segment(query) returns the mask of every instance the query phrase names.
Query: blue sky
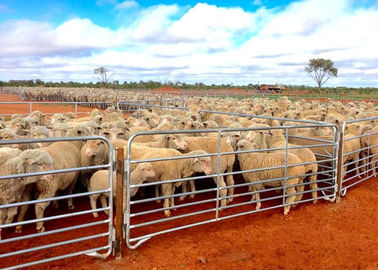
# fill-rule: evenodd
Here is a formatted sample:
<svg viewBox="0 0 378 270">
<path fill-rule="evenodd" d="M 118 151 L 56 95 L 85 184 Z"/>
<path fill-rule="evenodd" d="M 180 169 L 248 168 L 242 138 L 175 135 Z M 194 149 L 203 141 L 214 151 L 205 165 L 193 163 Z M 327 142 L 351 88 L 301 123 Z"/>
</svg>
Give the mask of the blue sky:
<svg viewBox="0 0 378 270">
<path fill-rule="evenodd" d="M 33 1 L 0 0 L 0 80 L 23 79 L 94 81 L 93 68 L 104 65 L 114 73 L 113 78 L 121 81 L 155 80 L 164 82 L 169 81 L 246 84 L 259 82 L 315 85 L 313 81 L 303 70 L 309 59 L 320 57 L 333 59 L 339 71 L 339 77 L 329 81 L 328 85 L 369 86 L 378 86 L 378 1 L 366 0 L 359 1 L 347 0 L 313 0 L 291 1 L 269 0 L 223 1 L 205 0 L 200 2 L 184 0 L 155 1 L 119 0 Z"/>
</svg>

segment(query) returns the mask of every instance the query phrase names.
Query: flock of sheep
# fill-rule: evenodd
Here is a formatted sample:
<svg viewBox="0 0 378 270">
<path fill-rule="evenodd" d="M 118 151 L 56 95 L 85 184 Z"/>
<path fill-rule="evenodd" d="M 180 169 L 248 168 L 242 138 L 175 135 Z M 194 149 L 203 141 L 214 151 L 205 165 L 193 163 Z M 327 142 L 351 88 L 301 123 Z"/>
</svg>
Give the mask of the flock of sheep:
<svg viewBox="0 0 378 270">
<path fill-rule="evenodd" d="M 202 97 L 187 97 L 186 102 L 191 111 L 158 108 L 140 109 L 126 117 L 123 111 L 109 107 L 104 111 L 95 109 L 87 116 L 77 119 L 73 113 L 55 114 L 50 118 L 38 110 L 27 116 L 15 114 L 8 119 L 0 119 L 0 140 L 28 138 L 64 137 L 101 135 L 109 139 L 114 147 L 124 147 L 126 156 L 129 149 L 131 160 L 145 160 L 173 157 L 178 159 L 166 161 L 144 162 L 131 166 L 130 193 L 131 198 L 138 192 L 138 185 L 146 181 L 155 183 L 155 196 L 164 198 L 162 210 L 167 218 L 175 207 L 175 190 L 181 186 L 182 193 L 178 200 L 185 200 L 187 192 L 193 199 L 198 181 L 165 181 L 187 178 L 199 173 L 213 177 L 215 183 L 220 185 L 219 191 L 221 207 L 231 204 L 234 198 L 234 183 L 233 170 L 239 167 L 246 183 L 257 209 L 261 208 L 260 191 L 269 188 L 286 191 L 284 214 L 288 214 L 292 206 L 301 201 L 306 184 L 309 188 L 313 202 L 317 201 L 318 175 L 322 168 L 321 163 L 332 150 L 331 145 L 309 147 L 322 141 L 333 142 L 333 130 L 330 126 L 305 127 L 306 123 L 293 122 L 293 120 L 306 120 L 328 122 L 340 127 L 347 119 L 360 119 L 378 116 L 378 109 L 371 103 L 355 101 L 344 105 L 337 101 L 325 104 L 300 100 L 294 103 L 284 96 L 278 100 L 262 99 L 226 99 Z M 0 176 L 107 164 L 110 156 L 108 146 L 103 140 L 80 140 L 48 143 L 16 143 L 0 147 Z M 109 170 L 85 170 L 40 176 L 24 177 L 0 180 L 0 205 L 10 204 L 35 198 L 40 199 L 52 198 L 61 192 L 72 193 L 78 180 L 90 191 L 107 189 Z M 378 158 L 378 118 L 346 126 L 345 138 L 351 138 L 344 143 L 344 164 L 351 160 L 357 174 L 371 169 L 375 175 Z M 58 99 L 64 97 L 64 91 L 25 89 L 22 94 L 28 99 L 41 100 Z M 18 222 L 23 220 L 27 209 L 26 205 L 19 207 L 0 208 L 0 225 L 10 223 L 18 213 Z M 141 135 L 134 137 L 131 150 L 127 147 L 129 138 L 139 131 L 189 130 L 182 134 Z M 96 210 L 99 197 L 103 208 L 107 207 L 107 193 L 90 195 L 90 206 Z M 50 205 L 49 201 L 34 204 L 36 218 L 43 218 L 45 209 Z M 206 154 L 218 153 L 218 133 L 210 130 L 220 128 L 231 128 L 221 133 L 220 152 L 229 154 L 220 155 L 220 164 L 216 155 L 206 156 Z M 84 91 L 93 91 L 94 95 L 97 90 L 84 90 L 75 94 L 85 97 L 88 102 L 93 95 Z M 36 229 L 40 232 L 46 230 L 42 222 L 37 222 Z M 158 99 L 158 97 L 141 94 L 140 99 Z M 296 129 L 280 129 L 276 127 L 301 125 Z M 108 96 L 115 97 L 111 102 L 120 101 L 116 91 Z M 262 118 L 240 116 L 235 114 L 242 114 L 266 116 Z M 68 200 L 68 209 L 74 209 L 72 198 Z M 217 114 L 213 111 L 230 112 L 236 115 Z M 102 95 L 97 95 L 96 101 L 107 101 Z M 236 130 L 244 128 L 260 128 L 260 130 Z M 217 173 L 226 173 L 226 177 L 217 177 Z M 58 207 L 57 201 L 51 201 L 52 207 Z M 302 138 L 311 138 L 319 140 L 311 142 Z M 124 98 L 133 99 L 130 95 L 122 94 Z M 290 148 L 287 153 L 283 149 L 288 144 Z M 21 232 L 21 226 L 16 226 L 16 232 Z M 197 132 L 203 128 L 207 131 Z M 371 134 L 360 138 L 364 134 Z"/>
</svg>

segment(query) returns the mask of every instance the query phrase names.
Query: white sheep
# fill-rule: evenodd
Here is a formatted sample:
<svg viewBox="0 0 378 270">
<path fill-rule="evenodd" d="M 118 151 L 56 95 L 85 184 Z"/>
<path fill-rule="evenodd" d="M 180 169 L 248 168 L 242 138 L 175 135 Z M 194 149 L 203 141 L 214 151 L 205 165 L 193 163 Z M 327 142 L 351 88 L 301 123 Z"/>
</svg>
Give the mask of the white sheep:
<svg viewBox="0 0 378 270">
<path fill-rule="evenodd" d="M 280 152 L 276 153 L 271 153 L 253 152 L 251 153 L 246 153 L 238 154 L 238 158 L 241 170 L 264 169 L 264 170 L 246 173 L 243 173 L 244 180 L 251 183 L 258 182 L 270 179 L 281 178 L 285 177 L 285 168 L 269 169 L 270 167 L 285 166 L 285 153 Z M 260 192 L 265 186 L 276 187 L 281 187 L 286 185 L 286 204 L 290 204 L 296 201 L 296 189 L 293 185 L 301 184 L 304 180 L 300 177 L 306 172 L 304 166 L 300 165 L 294 166 L 287 167 L 287 179 L 255 184 L 249 186 L 249 190 L 255 192 L 252 196 L 252 201 L 257 200 L 256 210 L 261 209 Z M 237 143 L 238 151 L 255 150 L 251 142 L 243 139 Z M 287 165 L 299 164 L 301 161 L 298 157 L 288 152 L 287 159 Z M 284 208 L 284 214 L 286 215 L 290 212 L 291 205 L 286 205 Z"/>
<path fill-rule="evenodd" d="M 208 137 L 184 137 L 185 142 L 187 143 L 187 147 L 186 152 L 197 150 L 202 150 L 208 153 L 218 153 L 218 138 Z M 220 173 L 226 172 L 230 174 L 233 170 L 233 166 L 235 161 L 235 154 L 230 154 L 228 155 L 221 155 L 220 160 Z M 227 202 L 232 202 L 233 199 L 234 187 L 230 187 L 227 192 L 227 189 L 220 190 L 221 197 L 226 197 L 227 193 L 231 197 L 227 200 L 222 200 L 221 202 L 222 206 L 225 206 Z M 220 144 L 220 152 L 233 152 L 233 149 L 230 143 L 226 139 L 222 138 Z M 211 164 L 213 172 L 217 172 L 218 157 L 214 156 L 211 156 Z M 229 186 L 235 185 L 234 184 L 233 174 L 226 176 L 227 184 Z M 220 187 L 226 187 L 223 175 L 220 178 Z M 195 191 L 195 186 L 194 181 L 190 181 L 192 191 Z M 214 177 L 214 182 L 217 183 L 217 177 Z M 195 197 L 192 194 L 191 197 Z"/>
<path fill-rule="evenodd" d="M 161 181 L 161 192 L 163 196 L 173 195 L 174 191 L 176 187 L 183 186 L 183 193 L 186 185 L 182 185 L 182 182 L 168 183 L 164 183 L 164 180 L 170 180 L 190 177 L 197 172 L 203 172 L 206 174 L 211 174 L 212 170 L 210 161 L 210 157 L 200 157 L 196 158 L 189 158 L 177 159 L 166 161 L 160 161 L 152 162 L 153 169 L 157 173 L 153 180 Z M 140 160 L 170 157 L 181 157 L 187 155 L 203 155 L 208 154 L 204 151 L 198 150 L 190 152 L 184 155 L 174 149 L 159 148 L 139 147 L 134 145 L 132 146 L 131 157 L 132 160 Z M 163 206 L 166 208 L 174 206 L 174 198 L 165 198 Z M 166 209 L 163 213 L 167 216 L 171 216 L 170 210 Z M 127 154 L 127 148 L 124 153 Z"/>
<path fill-rule="evenodd" d="M 22 152 L 18 149 L 8 148 L 0 148 L 0 167 L 1 165 L 0 175 L 6 175 L 28 173 L 34 172 L 49 171 L 54 169 L 52 159 L 50 155 L 46 151 L 39 149 L 26 150 Z M 15 203 L 20 201 L 23 195 L 26 185 L 37 182 L 39 179 L 43 179 L 48 182 L 53 181 L 54 177 L 53 175 L 45 175 L 41 176 L 33 176 L 11 179 L 0 180 L 0 205 Z M 0 225 L 12 222 L 14 217 L 17 213 L 17 207 L 1 208 L 0 211 Z M 1 228 L 0 230 L 0 240 L 1 238 Z"/>
<path fill-rule="evenodd" d="M 149 163 L 141 163 L 130 173 L 130 184 L 134 185 L 143 183 L 148 178 L 152 178 L 156 176 L 156 174 L 151 164 Z M 99 170 L 93 174 L 89 181 L 88 191 L 93 191 L 104 190 L 108 188 L 109 170 Z M 107 206 L 106 198 L 108 198 L 108 193 L 103 193 L 101 194 L 94 194 L 89 196 L 90 200 L 90 205 L 93 210 L 98 207 L 96 205 L 99 197 L 103 208 L 106 208 Z M 115 196 L 116 182 L 116 176 L 113 172 L 113 196 Z M 130 196 L 133 197 L 136 193 L 138 189 L 134 188 L 130 190 Z M 98 213 L 94 211 L 93 215 L 96 219 L 98 217 Z M 126 199 L 124 196 L 124 200 L 123 211 L 125 208 L 126 203 Z M 108 210 L 104 212 L 108 215 Z"/>
<path fill-rule="evenodd" d="M 309 176 L 310 187 L 312 192 L 313 203 L 317 202 L 316 197 L 317 199 L 317 177 L 318 167 L 316 158 L 313 152 L 308 148 L 301 148 L 299 149 L 288 149 L 288 152 L 293 154 L 300 158 L 303 163 L 311 163 L 304 165 L 306 174 L 313 174 Z M 270 149 L 277 148 L 286 148 L 286 139 L 284 135 L 284 130 L 273 130 L 268 133 L 267 139 L 268 137 L 268 146 Z M 303 192 L 305 186 L 301 185 L 296 189 L 300 192 Z M 297 194 L 297 201 L 301 200 L 303 194 Z M 295 147 L 298 145 L 288 144 L 288 147 Z M 271 152 L 276 152 L 274 151 L 268 151 Z M 285 151 L 284 149 L 280 151 Z"/>
</svg>

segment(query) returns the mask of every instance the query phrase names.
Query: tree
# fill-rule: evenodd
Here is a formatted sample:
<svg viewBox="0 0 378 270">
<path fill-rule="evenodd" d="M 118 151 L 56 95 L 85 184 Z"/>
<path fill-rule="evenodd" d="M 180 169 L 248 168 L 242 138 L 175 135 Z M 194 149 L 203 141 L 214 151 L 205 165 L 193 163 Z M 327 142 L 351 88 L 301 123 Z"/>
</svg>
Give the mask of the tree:
<svg viewBox="0 0 378 270">
<path fill-rule="evenodd" d="M 99 67 L 94 69 L 94 74 L 98 75 L 98 79 L 104 86 L 106 88 L 109 81 L 113 74 L 109 74 L 109 70 L 108 69 L 103 67 Z"/>
<path fill-rule="evenodd" d="M 334 62 L 329 59 L 318 58 L 316 59 L 310 59 L 309 64 L 306 68 L 305 66 L 305 71 L 308 72 L 311 76 L 316 82 L 318 86 L 318 90 L 320 91 L 320 88 L 327 82 L 329 78 L 333 77 L 337 77 L 338 69 L 333 66 Z"/>
</svg>

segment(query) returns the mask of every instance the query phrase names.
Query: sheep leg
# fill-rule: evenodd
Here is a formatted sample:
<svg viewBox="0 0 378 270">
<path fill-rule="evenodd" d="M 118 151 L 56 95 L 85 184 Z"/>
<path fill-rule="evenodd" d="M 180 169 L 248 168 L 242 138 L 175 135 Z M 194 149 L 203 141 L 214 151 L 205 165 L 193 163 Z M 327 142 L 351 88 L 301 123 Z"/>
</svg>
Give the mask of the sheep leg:
<svg viewBox="0 0 378 270">
<path fill-rule="evenodd" d="M 190 182 L 189 180 L 190 188 L 191 192 L 195 192 L 196 190 L 195 186 L 195 182 L 196 181 L 192 180 Z M 193 199 L 195 198 L 195 194 L 193 193 L 194 194 L 190 194 L 190 198 Z"/>
<path fill-rule="evenodd" d="M 358 152 L 354 154 L 353 157 L 353 161 L 355 165 L 356 172 L 355 172 L 357 176 L 358 174 L 359 175 L 358 177 L 358 178 L 362 178 L 362 175 L 360 175 L 359 164 L 358 159 L 359 161 L 359 154 Z"/>
<path fill-rule="evenodd" d="M 107 204 L 107 200 L 106 196 L 102 195 L 100 198 L 101 203 L 102 207 L 102 208 L 106 208 L 108 207 Z M 109 210 L 104 210 L 105 214 L 108 215 L 109 215 Z"/>
<path fill-rule="evenodd" d="M 297 194 L 294 201 L 296 202 L 301 201 L 301 200 L 303 196 L 303 192 L 305 187 L 303 179 L 300 179 L 299 183 L 297 183 L 301 185 L 297 186 L 296 187 L 296 193 L 300 193 L 301 194 Z M 297 205 L 298 204 L 294 204 L 293 207 L 296 207 Z M 290 183 L 290 185 L 296 184 L 294 183 Z"/>
<path fill-rule="evenodd" d="M 11 207 L 7 209 L 7 216 L 5 220 L 5 224 L 8 224 L 12 222 L 14 218 L 17 214 L 18 207 Z"/>
<path fill-rule="evenodd" d="M 185 182 L 181 184 L 182 188 L 182 193 L 186 193 L 187 191 L 187 184 L 189 183 Z M 179 197 L 179 201 L 183 201 L 185 199 L 186 195 L 183 195 Z"/>
<path fill-rule="evenodd" d="M 168 196 L 173 194 L 173 189 L 172 184 L 168 183 L 169 184 L 162 184 L 162 192 L 163 196 Z M 171 204 L 171 198 L 166 198 L 164 199 L 163 208 L 168 208 Z M 166 217 L 172 216 L 171 215 L 170 210 L 166 209 L 168 210 L 164 210 L 164 213 Z"/>
<path fill-rule="evenodd" d="M 159 197 L 159 189 L 160 185 L 155 185 L 155 197 Z M 161 200 L 159 199 L 155 201 L 158 203 L 161 203 Z"/>
<path fill-rule="evenodd" d="M 251 202 L 252 201 L 257 201 L 256 204 L 256 210 L 259 210 L 261 208 L 260 193 L 259 191 L 265 188 L 260 184 L 257 185 L 255 185 L 251 186 L 252 191 L 257 193 L 252 194 Z"/>
<path fill-rule="evenodd" d="M 93 210 L 97 209 L 97 200 L 100 195 L 101 194 L 93 194 L 95 195 L 91 195 L 89 196 L 90 200 L 90 204 L 92 209 Z M 99 217 L 98 216 L 98 213 L 96 212 L 94 212 L 92 213 L 95 218 Z"/>
<path fill-rule="evenodd" d="M 68 187 L 68 195 L 72 195 L 73 191 L 74 188 L 76 183 L 76 178 Z M 68 200 L 68 208 L 69 210 L 73 210 L 74 209 L 73 200 L 74 199 L 70 198 Z"/>
<path fill-rule="evenodd" d="M 24 205 L 20 207 L 20 209 L 18 217 L 17 222 L 22 222 L 24 219 L 26 213 L 28 209 L 29 205 Z M 31 197 L 31 194 L 29 190 L 25 190 L 23 194 L 22 195 L 21 200 L 22 202 L 27 201 L 29 201 Z M 17 225 L 15 229 L 15 233 L 21 233 L 22 231 L 22 225 Z"/>
<path fill-rule="evenodd" d="M 222 198 L 227 196 L 227 189 L 223 189 L 219 191 L 220 197 Z M 222 177 L 221 175 L 219 183 L 221 188 L 224 187 L 226 187 L 226 183 L 225 183 L 223 175 Z M 221 202 L 221 206 L 223 207 L 227 205 L 227 199 L 222 199 Z M 218 181 L 217 182 L 217 177 L 213 177 L 213 179 L 215 183 L 216 185 Z"/>
<path fill-rule="evenodd" d="M 234 180 L 233 175 L 227 175 L 226 177 L 227 181 L 227 185 L 229 186 L 233 186 L 234 184 Z M 234 194 L 234 187 L 230 187 L 228 192 L 228 196 L 233 196 Z M 232 166 L 229 166 L 226 171 L 227 172 L 232 172 L 233 170 Z M 232 202 L 234 198 L 232 197 L 230 197 L 227 202 L 230 203 Z"/>
<path fill-rule="evenodd" d="M 318 187 L 317 184 L 317 175 L 311 175 L 309 178 L 309 185 L 312 191 L 312 198 L 314 199 L 313 202 L 314 204 L 317 203 L 317 199 L 316 199 L 318 196 L 317 191 L 316 191 Z"/>
<path fill-rule="evenodd" d="M 50 201 L 46 202 L 38 203 L 35 205 L 35 214 L 37 219 L 40 219 L 44 217 L 44 212 L 50 203 Z M 38 200 L 55 197 L 54 196 L 56 191 L 49 189 L 44 193 L 40 193 L 38 197 Z M 43 226 L 43 222 L 37 222 L 36 225 L 36 230 L 39 232 L 43 232 L 45 231 L 45 227 Z"/>
<path fill-rule="evenodd" d="M 362 151 L 361 153 L 362 159 L 362 163 L 363 167 L 362 165 L 361 170 L 362 172 L 366 172 L 365 175 L 366 176 L 369 174 L 365 171 L 367 171 L 367 158 L 366 160 L 367 155 L 365 151 Z"/>
<path fill-rule="evenodd" d="M 294 202 L 296 198 L 295 194 L 296 192 L 295 187 L 289 187 L 287 188 L 286 189 L 287 198 L 286 200 L 286 204 L 289 204 Z M 284 215 L 287 215 L 289 213 L 291 206 L 292 205 L 286 205 L 284 208 Z M 299 183 L 299 180 L 298 181 Z"/>
</svg>

